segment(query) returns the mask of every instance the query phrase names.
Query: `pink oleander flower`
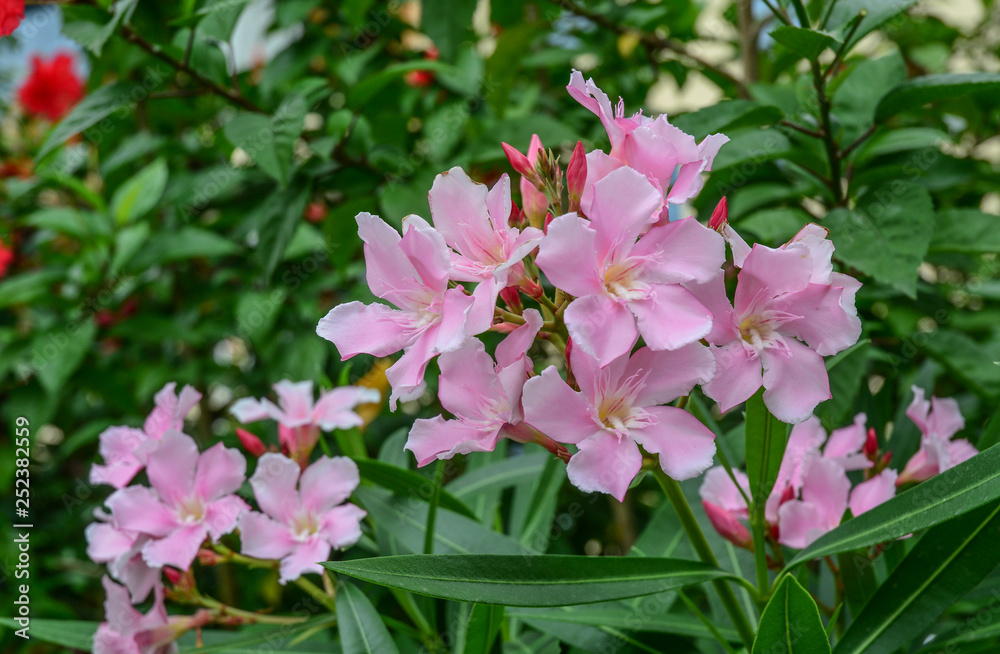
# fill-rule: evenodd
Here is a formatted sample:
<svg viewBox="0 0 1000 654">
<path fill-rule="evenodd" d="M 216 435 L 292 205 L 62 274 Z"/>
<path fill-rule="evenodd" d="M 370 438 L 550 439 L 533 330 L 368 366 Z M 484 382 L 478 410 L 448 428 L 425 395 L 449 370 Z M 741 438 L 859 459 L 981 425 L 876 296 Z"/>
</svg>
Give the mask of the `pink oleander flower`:
<svg viewBox="0 0 1000 654">
<path fill-rule="evenodd" d="M 591 187 L 611 170 L 627 166 L 656 181 L 661 190 L 661 201 L 680 205 L 697 195 L 703 185 L 702 172 L 711 171 L 712 163 L 719 150 L 730 139 L 722 134 L 709 135 L 699 144 L 692 137 L 669 123 L 664 113 L 654 118 L 643 116 L 640 111 L 629 117 L 625 116 L 623 99 L 613 109 L 607 95 L 589 78 L 585 82 L 581 73 L 573 70 L 567 89 L 571 96 L 600 119 L 606 130 L 611 143 L 610 155 L 596 150 L 587 156 L 587 187 Z M 581 205 L 584 213 L 589 216 L 590 201 L 586 190 Z"/>
<path fill-rule="evenodd" d="M 594 201 L 587 220 L 570 213 L 552 220 L 535 261 L 554 285 L 576 298 L 565 310 L 565 322 L 576 347 L 597 358 L 602 367 L 630 351 L 639 334 L 653 350 L 674 350 L 706 336 L 712 327 L 712 314 L 680 283 L 709 281 L 724 261 L 724 240 L 692 218 L 656 226 L 647 231 L 649 214 L 659 203 L 658 192 L 644 176 L 627 167 L 612 172 L 594 185 Z"/>
<path fill-rule="evenodd" d="M 519 185 L 522 201 L 522 209 L 529 222 L 533 224 L 539 224 L 544 218 L 548 210 L 548 198 L 535 185 L 530 179 L 537 178 L 536 167 L 539 152 L 543 151 L 543 145 L 537 134 L 533 134 L 530 140 L 528 150 L 525 156 L 510 145 L 503 143 L 503 148 L 515 170 L 521 174 Z"/>
<path fill-rule="evenodd" d="M 622 501 L 630 484 L 640 470 L 642 462 L 641 446 L 647 451 L 659 455 L 660 467 L 672 478 L 682 480 L 698 476 L 710 466 L 715 452 L 714 434 L 689 413 L 676 407 L 660 406 L 690 392 L 693 387 L 713 375 L 712 357 L 705 346 L 692 344 L 672 351 L 655 351 L 645 346 L 630 356 L 627 352 L 601 368 L 596 360 L 575 346 L 570 355 L 571 369 L 581 391 L 574 391 L 551 366 L 525 384 L 523 398 L 525 421 L 557 442 L 576 444 L 579 450 L 569 461 L 567 471 L 571 482 L 585 492 L 605 492 Z"/>
<path fill-rule="evenodd" d="M 279 423 L 279 440 L 285 452 L 303 467 L 308 466 L 309 456 L 318 441 L 320 431 L 328 431 L 363 426 L 364 420 L 353 410 L 360 404 L 380 402 L 381 396 L 377 390 L 363 387 L 347 386 L 321 392 L 318 400 L 314 400 L 313 381 L 292 382 L 286 379 L 272 385 L 278 398 L 278 405 L 267 399 L 242 398 L 232 405 L 230 412 L 243 424 L 269 419 Z M 248 443 L 247 436 L 241 435 L 241 442 Z"/>
<path fill-rule="evenodd" d="M 932 396 L 929 401 L 925 399 L 924 390 L 916 386 L 912 386 L 914 397 L 905 414 L 918 426 L 922 435 L 920 449 L 908 461 L 898 479 L 896 484 L 924 481 L 976 455 L 979 451 L 966 439 L 953 439 L 953 436 L 966 425 L 957 402 L 951 398 L 940 398 Z"/>
<path fill-rule="evenodd" d="M 163 586 L 158 584 L 155 589 L 154 604 L 145 616 L 133 607 L 127 590 L 105 577 L 101 580 L 106 593 L 105 610 L 105 621 L 100 624 L 94 636 L 93 654 L 170 654 L 177 651 L 175 641 L 183 632 L 210 623 L 210 614 L 206 611 L 200 611 L 192 616 L 182 616 L 168 617 L 164 603 Z"/>
<path fill-rule="evenodd" d="M 723 466 L 716 466 L 707 471 L 699 490 L 703 506 L 710 521 L 718 533 L 737 546 L 752 549 L 752 536 L 742 521 L 749 519 L 749 511 L 744 495 L 749 499 L 751 492 L 747 475 L 739 470 L 733 470 L 733 475 L 739 484 L 739 489 Z"/>
<path fill-rule="evenodd" d="M 260 458 L 250 482 L 262 513 L 244 512 L 239 521 L 243 554 L 261 559 L 280 559 L 280 583 L 285 584 L 308 572 L 319 574 L 324 570 L 318 563 L 329 559 L 331 549 L 343 549 L 356 543 L 362 535 L 360 523 L 367 513 L 352 503 L 344 503 L 361 481 L 357 465 L 347 457 L 322 457 L 304 470 L 289 458 L 275 453 L 266 453 Z"/>
<path fill-rule="evenodd" d="M 145 600 L 160 579 L 160 569 L 148 566 L 141 555 L 142 549 L 149 540 L 148 536 L 135 532 L 119 529 L 115 524 L 112 516 L 99 509 L 94 512 L 98 521 L 90 524 L 85 530 L 85 537 L 88 544 L 87 555 L 96 563 L 107 564 L 108 570 L 112 578 L 124 584 L 130 592 L 133 603 L 139 603 Z"/>
<path fill-rule="evenodd" d="M 557 445 L 523 422 L 522 391 L 526 380 L 533 372 L 533 366 L 526 354 L 542 324 L 541 314 L 530 308 L 523 313 L 526 322 L 512 331 L 496 348 L 496 365 L 480 340 L 471 340 L 456 351 L 442 355 L 439 361 L 441 372 L 438 394 L 444 408 L 456 416 L 452 421 L 440 417 L 416 420 L 410 432 L 405 449 L 412 451 L 420 467 L 436 459 L 451 459 L 454 455 L 494 450 L 500 438 L 506 437 L 523 442 L 538 442 L 552 451 L 558 451 Z"/>
<path fill-rule="evenodd" d="M 205 539 L 209 537 L 214 541 L 234 528 L 240 514 L 249 509 L 247 503 L 233 494 L 245 480 L 246 462 L 242 454 L 219 443 L 200 454 L 194 439 L 184 434 L 172 430 L 165 433 L 157 446 L 148 456 L 146 472 L 152 487 L 132 486 L 115 491 L 107 500 L 115 526 L 119 529 L 149 536 L 141 551 L 144 560 L 151 567 L 173 566 L 181 570 L 188 569 Z"/>
<path fill-rule="evenodd" d="M 716 317 L 709 339 L 718 365 L 716 377 L 703 387 L 707 395 L 718 402 L 724 412 L 747 400 L 763 385 L 765 406 L 782 422 L 795 423 L 806 420 L 819 403 L 831 397 L 828 378 L 823 357 L 840 352 L 856 342 L 861 332 L 861 324 L 854 306 L 854 296 L 860 284 L 851 277 L 832 272 L 831 256 L 834 246 L 825 238 L 826 229 L 810 224 L 788 243 L 776 250 L 756 244 L 745 259 L 739 276 L 734 305 L 730 307 L 726 298 L 722 273 L 718 273 L 709 283 L 689 286 Z"/>
<path fill-rule="evenodd" d="M 99 436 L 99 450 L 105 464 L 94 464 L 90 471 L 91 484 L 103 484 L 118 488 L 126 487 L 144 466 L 149 451 L 155 447 L 164 433 L 169 430 L 182 430 L 185 417 L 203 396 L 188 384 L 177 395 L 175 382 L 169 382 L 154 397 L 155 407 L 146 420 L 142 429 L 123 426 L 109 427 Z"/>
<path fill-rule="evenodd" d="M 478 333 L 488 330 L 493 323 L 494 311 L 500 291 L 509 286 L 528 283 L 522 261 L 538 244 L 544 234 L 539 228 L 527 227 L 522 231 L 507 225 L 511 212 L 510 181 L 505 174 L 488 192 L 486 186 L 475 182 L 458 166 L 436 177 L 428 196 L 434 226 L 454 252 L 450 258 L 451 268 L 450 279 L 461 282 L 479 282 L 473 293 L 475 302 L 469 314 L 467 326 L 470 333 Z"/>
<path fill-rule="evenodd" d="M 878 475 L 857 485 L 852 492 L 850 482 L 843 467 L 835 460 L 812 455 L 807 457 L 802 467 L 802 483 L 800 499 L 791 499 L 780 506 L 778 518 L 778 540 L 781 544 L 801 550 L 821 536 L 839 525 L 845 512 L 849 508 L 855 517 L 893 497 L 895 493 L 896 472 L 890 469 L 884 470 Z"/>
<path fill-rule="evenodd" d="M 356 301 L 340 305 L 331 310 L 318 324 L 317 334 L 335 344 L 344 360 L 362 352 L 383 358 L 403 349 L 405 354 L 385 372 L 392 387 L 390 406 L 394 411 L 398 399 L 416 399 L 425 389 L 424 376 L 428 362 L 436 355 L 457 349 L 468 337 L 466 321 L 474 300 L 462 288 L 448 288 L 451 271 L 449 250 L 442 236 L 419 217 L 412 215 L 403 220 L 403 237 L 381 219 L 368 213 L 360 213 L 356 218 L 364 245 L 368 285 L 375 295 L 390 302 L 400 309 L 392 309 L 382 304 L 367 305 Z"/>
</svg>

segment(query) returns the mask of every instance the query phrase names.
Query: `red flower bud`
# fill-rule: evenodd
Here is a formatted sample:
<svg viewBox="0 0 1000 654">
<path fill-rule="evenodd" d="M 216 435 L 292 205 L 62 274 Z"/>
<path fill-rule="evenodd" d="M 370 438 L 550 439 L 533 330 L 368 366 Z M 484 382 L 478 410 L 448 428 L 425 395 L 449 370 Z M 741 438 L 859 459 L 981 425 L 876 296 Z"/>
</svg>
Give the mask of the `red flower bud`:
<svg viewBox="0 0 1000 654">
<path fill-rule="evenodd" d="M 717 231 L 721 230 L 728 222 L 728 211 L 727 200 L 724 195 L 713 212 L 709 224 L 710 228 Z"/>
<path fill-rule="evenodd" d="M 328 212 L 326 204 L 323 202 L 312 202 L 307 205 L 304 215 L 306 220 L 312 223 L 318 223 L 325 219 Z"/>
<path fill-rule="evenodd" d="M 508 144 L 502 142 L 501 145 L 511 165 L 515 171 L 523 176 L 534 179 L 535 175 L 534 167 L 525 155 Z"/>
<path fill-rule="evenodd" d="M 511 311 L 520 314 L 523 310 L 523 306 L 518 288 L 514 286 L 509 286 L 500 291 L 500 297 Z"/>
<path fill-rule="evenodd" d="M 570 204 L 570 211 L 577 211 L 579 208 L 579 204 L 584 188 L 587 176 L 587 162 L 582 142 L 578 142 L 571 156 L 566 172 L 567 178 L 567 186 Z"/>
<path fill-rule="evenodd" d="M 543 225 L 543 231 L 547 233 L 548 226 L 554 218 L 551 212 L 547 212 L 545 218 Z"/>
<path fill-rule="evenodd" d="M 184 574 L 178 570 L 170 567 L 164 567 L 163 569 L 164 575 L 172 585 L 180 585 L 184 578 Z"/>
<path fill-rule="evenodd" d="M 863 452 L 866 457 L 871 460 L 874 461 L 877 456 L 878 450 L 878 443 L 876 433 L 874 428 L 868 428 L 866 440 L 863 448 Z"/>
<path fill-rule="evenodd" d="M 236 432 L 239 439 L 244 448 L 249 453 L 256 457 L 259 457 L 268 450 L 259 437 L 252 433 L 242 428 L 236 428 Z"/>
</svg>

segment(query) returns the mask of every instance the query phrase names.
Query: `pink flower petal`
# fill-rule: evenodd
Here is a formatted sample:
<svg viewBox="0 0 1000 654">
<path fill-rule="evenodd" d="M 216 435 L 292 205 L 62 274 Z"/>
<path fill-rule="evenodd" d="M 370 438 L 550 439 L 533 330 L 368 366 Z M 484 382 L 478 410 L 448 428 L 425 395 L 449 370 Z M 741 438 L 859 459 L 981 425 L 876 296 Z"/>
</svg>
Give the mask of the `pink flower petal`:
<svg viewBox="0 0 1000 654">
<path fill-rule="evenodd" d="M 608 134 L 611 143 L 613 155 L 617 155 L 623 148 L 625 131 L 614 120 L 615 115 L 610 101 L 607 95 L 590 79 L 585 80 L 579 71 L 573 70 L 567 90 L 571 96 L 600 119 Z"/>
<path fill-rule="evenodd" d="M 891 469 L 886 469 L 874 477 L 855 486 L 850 495 L 849 506 L 854 517 L 858 516 L 887 501 L 895 496 L 895 486 L 897 478 L 897 472 Z"/>
<path fill-rule="evenodd" d="M 598 253 L 604 259 L 611 251 L 623 256 L 629 253 L 639 235 L 648 225 L 653 214 L 659 210 L 662 198 L 660 194 L 644 175 L 631 168 L 621 168 L 611 172 L 594 185 L 594 198 L 590 212 L 591 226 L 597 233 L 596 245 Z M 578 252 L 577 257 L 582 256 L 583 252 Z M 719 260 L 720 266 L 722 259 L 720 255 Z"/>
<path fill-rule="evenodd" d="M 354 410 L 359 404 L 378 403 L 382 400 L 379 390 L 358 386 L 345 386 L 323 392 L 315 405 L 310 423 L 318 425 L 325 431 L 330 431 L 336 429 L 347 429 L 363 425 L 363 420 Z"/>
<path fill-rule="evenodd" d="M 412 344 L 414 337 L 413 327 L 415 322 L 412 314 L 392 309 L 382 304 L 365 305 L 360 302 L 352 302 L 336 306 L 319 321 L 316 331 L 318 335 L 334 344 L 344 360 L 360 353 L 365 353 L 380 357 L 388 356 Z"/>
<path fill-rule="evenodd" d="M 931 396 L 931 411 L 928 417 L 927 424 L 928 433 L 946 440 L 951 438 L 966 425 L 956 400 L 952 398 L 940 398 Z"/>
<path fill-rule="evenodd" d="M 250 511 L 241 515 L 239 519 L 239 526 L 241 541 L 241 553 L 247 556 L 263 559 L 280 559 L 291 553 L 297 543 L 287 526 L 274 520 L 263 514 Z"/>
<path fill-rule="evenodd" d="M 420 468 L 437 459 L 450 459 L 456 454 L 467 454 L 473 452 L 488 452 L 494 450 L 499 439 L 499 432 L 505 421 L 499 420 L 492 424 L 485 424 L 481 421 L 445 420 L 440 416 L 430 419 L 417 419 L 411 429 L 404 449 L 412 451 Z"/>
<path fill-rule="evenodd" d="M 281 380 L 273 385 L 283 414 L 280 418 L 275 419 L 290 427 L 294 427 L 309 423 L 311 420 L 314 402 L 313 395 L 313 382 L 308 380 L 297 382 L 292 382 L 288 380 Z"/>
<path fill-rule="evenodd" d="M 768 349 L 761 354 L 763 366 L 764 402 L 768 409 L 782 422 L 793 424 L 808 419 L 819 403 L 832 397 L 830 390 L 828 374 L 822 357 L 807 346 L 791 339 L 785 339 L 788 349 L 787 354 Z"/>
<path fill-rule="evenodd" d="M 324 514 L 322 519 L 321 534 L 334 549 L 344 549 L 357 543 L 362 534 L 360 523 L 368 513 L 354 505 L 349 503 L 334 508 Z"/>
<path fill-rule="evenodd" d="M 85 538 L 87 542 L 87 555 L 96 563 L 108 563 L 131 549 L 138 535 L 133 532 L 126 532 L 116 528 L 112 524 L 102 523 L 92 523 L 85 528 Z"/>
<path fill-rule="evenodd" d="M 712 380 L 702 387 L 707 396 L 718 402 L 723 413 L 744 402 L 752 396 L 762 385 L 762 368 L 760 358 L 753 355 L 752 351 L 744 346 L 743 341 L 735 341 L 719 348 L 711 348 L 716 361 L 716 372 Z"/>
<path fill-rule="evenodd" d="M 581 199 L 580 208 L 583 216 L 589 216 L 592 210 L 594 195 L 594 185 L 611 172 L 625 166 L 621 160 L 607 154 L 600 150 L 594 150 L 586 155 L 587 169 L 587 175 Z"/>
<path fill-rule="evenodd" d="M 604 294 L 576 298 L 565 310 L 564 316 L 568 331 L 576 347 L 596 358 L 601 366 L 605 366 L 613 360 L 630 352 L 638 337 L 635 317 L 626 305 Z"/>
<path fill-rule="evenodd" d="M 650 348 L 657 350 L 672 350 L 697 341 L 709 334 L 712 328 L 712 313 L 702 305 L 692 293 L 680 285 L 654 284 L 650 298 L 630 301 L 628 307 L 637 319 L 639 333 Z"/>
<path fill-rule="evenodd" d="M 417 271 L 424 286 L 436 292 L 443 292 L 447 287 L 451 268 L 449 252 L 444 237 L 420 217 L 412 214 L 403 219 L 403 236 L 399 246 L 406 254 Z"/>
<path fill-rule="evenodd" d="M 130 486 L 114 492 L 105 502 L 114 516 L 115 524 L 121 529 L 148 534 L 155 537 L 162 537 L 172 532 L 178 525 L 176 515 L 164 505 L 151 489 L 143 486 Z"/>
<path fill-rule="evenodd" d="M 631 436 L 649 452 L 659 454 L 660 466 L 667 475 L 676 480 L 684 480 L 698 476 L 711 467 L 716 449 L 714 440 L 716 436 L 696 418 L 685 410 L 674 407 L 650 407 L 645 410 L 655 417 L 655 422 L 647 427 L 631 430 Z"/>
<path fill-rule="evenodd" d="M 817 507 L 824 518 L 829 530 L 838 525 L 848 505 L 848 498 L 851 486 L 845 471 L 835 462 L 815 456 L 810 456 L 803 465 L 803 481 L 801 495 L 803 501 L 808 502 Z"/>
<path fill-rule="evenodd" d="M 584 395 L 570 388 L 560 376 L 554 367 L 550 366 L 539 375 L 528 380 L 525 385 L 522 401 L 524 407 L 525 421 L 556 441 L 564 443 L 579 443 L 602 429 L 596 418 L 596 410 Z"/>
<path fill-rule="evenodd" d="M 303 574 L 308 573 L 322 574 L 323 568 L 318 564 L 329 559 L 331 547 L 327 541 L 319 536 L 315 536 L 309 540 L 298 544 L 291 553 L 282 559 L 279 568 L 280 573 L 279 582 L 283 584 L 298 578 Z"/>
<path fill-rule="evenodd" d="M 151 485 L 163 501 L 169 505 L 174 505 L 191 495 L 194 488 L 195 471 L 199 460 L 198 446 L 191 437 L 177 431 L 169 431 L 164 434 L 159 443 L 148 456 L 146 471 Z"/>
<path fill-rule="evenodd" d="M 298 464 L 291 459 L 281 454 L 268 452 L 261 456 L 250 480 L 257 502 L 262 511 L 273 518 L 281 520 L 300 509 L 299 495 L 296 489 L 301 470 Z"/>
<path fill-rule="evenodd" d="M 194 560 L 201 545 L 208 536 L 208 528 L 202 524 L 193 524 L 179 528 L 162 538 L 150 541 L 143 547 L 142 554 L 147 564 L 153 567 L 171 566 L 183 570 L 189 569 Z"/>
<path fill-rule="evenodd" d="M 741 337 L 736 322 L 735 313 L 726 293 L 724 272 L 721 268 L 714 276 L 704 283 L 698 283 L 690 282 L 685 285 L 705 308 L 713 314 L 713 322 L 712 329 L 705 337 L 710 344 L 722 346 Z"/>
<path fill-rule="evenodd" d="M 229 412 L 241 423 L 245 424 L 263 420 L 269 418 L 269 412 L 259 400 L 254 398 L 246 397 L 238 400 L 230 407 Z"/>
<path fill-rule="evenodd" d="M 464 290 L 460 288 L 452 288 L 445 293 L 442 305 L 442 311 L 434 342 L 435 353 L 451 352 L 461 346 L 469 336 L 473 336 L 480 333 L 479 329 L 483 325 L 471 325 L 468 321 L 468 317 L 472 309 L 474 301 L 473 297 L 465 294 Z"/>
<path fill-rule="evenodd" d="M 491 223 L 487 202 L 488 191 L 485 185 L 473 181 L 461 167 L 456 166 L 436 176 L 428 195 L 428 199 L 435 227 L 443 237 L 447 244 L 468 258 L 478 260 L 485 245 L 495 241 L 494 227 Z M 506 194 L 509 202 L 509 180 Z"/>
<path fill-rule="evenodd" d="M 791 247 L 787 249 L 774 249 L 756 244 L 746 258 L 742 269 L 738 277 L 739 282 L 736 291 L 734 305 L 737 315 L 743 316 L 761 302 L 784 294 L 804 290 L 808 285 L 812 265 L 808 250 L 801 246 Z"/>
<path fill-rule="evenodd" d="M 798 338 L 807 343 L 821 355 L 826 356 L 835 354 L 856 343 L 861 333 L 861 322 L 855 310 L 845 311 L 842 304 L 843 289 L 819 284 L 809 284 L 805 289 L 787 294 L 776 299 L 772 305 L 773 309 L 802 317 L 790 321 L 781 327 L 781 332 Z"/>
<path fill-rule="evenodd" d="M 321 513 L 346 500 L 361 482 L 358 466 L 351 459 L 341 456 L 331 458 L 323 456 L 309 466 L 303 471 L 300 482 L 300 495 L 303 509 L 315 513 Z"/>
<path fill-rule="evenodd" d="M 656 283 L 665 284 L 688 282 L 706 282 L 718 275 L 725 260 L 725 242 L 718 233 L 700 224 L 692 217 L 654 227 L 641 237 L 632 252 L 633 256 L 644 257 L 646 262 L 643 268 L 644 278 Z"/>
<path fill-rule="evenodd" d="M 625 378 L 635 375 L 645 375 L 645 382 L 634 401 L 637 406 L 649 406 L 667 403 L 689 393 L 695 385 L 705 383 L 713 377 L 716 365 L 711 350 L 697 342 L 671 351 L 654 351 L 647 347 L 641 348 L 631 356 L 624 373 Z"/>
<path fill-rule="evenodd" d="M 194 480 L 194 489 L 203 500 L 211 500 L 235 492 L 243 483 L 246 479 L 246 460 L 238 450 L 224 447 L 221 443 L 217 443 L 200 455 Z"/>
<path fill-rule="evenodd" d="M 745 500 L 739 489 L 722 466 L 717 466 L 708 470 L 699 489 L 699 494 L 702 499 L 738 517 L 746 518 L 748 514 L 748 508 Z M 740 470 L 734 468 L 733 475 L 739 483 L 747 497 L 751 496 L 749 480 L 746 474 Z"/>
<path fill-rule="evenodd" d="M 603 279 L 599 270 L 596 240 L 598 235 L 589 222 L 575 214 L 571 213 L 557 217 L 549 224 L 545 238 L 541 241 L 535 261 L 553 285 L 576 297 L 605 293 Z"/>
<path fill-rule="evenodd" d="M 229 495 L 207 503 L 203 523 L 206 527 L 213 541 L 217 541 L 223 535 L 230 533 L 236 526 L 238 517 L 250 509 L 249 505 L 240 498 L 234 495 Z"/>
<path fill-rule="evenodd" d="M 600 492 L 610 494 L 622 502 L 631 483 L 641 468 L 642 456 L 636 443 L 628 438 L 620 438 L 603 430 L 579 442 L 579 451 L 573 455 L 567 466 L 569 481 L 583 492 Z"/>
<path fill-rule="evenodd" d="M 500 399 L 501 392 L 492 358 L 486 353 L 484 343 L 477 339 L 470 339 L 464 346 L 453 352 L 442 355 L 439 360 L 439 366 L 441 371 L 438 394 L 443 407 L 456 416 L 469 419 L 495 419 L 494 409 Z"/>
<path fill-rule="evenodd" d="M 406 297 L 406 292 L 412 289 L 413 283 L 419 276 L 412 263 L 400 246 L 402 238 L 399 233 L 380 218 L 363 211 L 356 216 L 360 236 L 364 244 L 365 259 L 368 286 L 377 297 L 384 298 L 391 296 L 394 304 L 406 309 L 416 309 L 420 307 L 410 304 L 406 306 L 398 304 L 397 300 Z"/>
</svg>

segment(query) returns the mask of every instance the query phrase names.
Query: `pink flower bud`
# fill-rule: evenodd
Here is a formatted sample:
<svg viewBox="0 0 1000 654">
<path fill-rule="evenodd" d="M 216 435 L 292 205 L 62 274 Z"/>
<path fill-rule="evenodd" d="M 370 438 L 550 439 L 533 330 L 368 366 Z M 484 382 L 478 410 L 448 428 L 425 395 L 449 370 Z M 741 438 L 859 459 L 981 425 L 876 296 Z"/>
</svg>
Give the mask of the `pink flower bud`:
<svg viewBox="0 0 1000 654">
<path fill-rule="evenodd" d="M 200 549 L 197 554 L 197 558 L 200 564 L 206 566 L 218 565 L 219 563 L 223 562 L 224 558 L 212 550 L 204 549 Z"/>
<path fill-rule="evenodd" d="M 521 301 L 519 290 L 514 286 L 510 286 L 500 291 L 500 297 L 512 312 L 521 313 L 523 310 L 523 305 Z"/>
<path fill-rule="evenodd" d="M 528 277 L 524 277 L 518 284 L 519 290 L 533 299 L 538 300 L 544 293 L 544 289 L 537 283 Z"/>
<path fill-rule="evenodd" d="M 713 526 L 719 534 L 737 546 L 752 550 L 752 537 L 746 526 L 739 521 L 734 514 L 703 499 L 702 504 L 709 519 Z"/>
<path fill-rule="evenodd" d="M 503 149 L 510 163 L 514 170 L 523 176 L 531 178 L 535 177 L 534 167 L 525 155 L 506 143 L 501 143 Z"/>
<path fill-rule="evenodd" d="M 164 566 L 163 572 L 169 583 L 176 586 L 181 584 L 184 579 L 184 573 L 174 568 Z"/>
<path fill-rule="evenodd" d="M 863 449 L 864 455 L 870 460 L 874 461 L 877 456 L 878 450 L 878 443 L 876 433 L 874 428 L 868 428 L 866 440 Z"/>
<path fill-rule="evenodd" d="M 582 196 L 587 176 L 587 162 L 582 142 L 578 142 L 571 156 L 567 169 L 567 186 L 570 204 L 569 211 L 578 211 L 581 196 Z"/>
<path fill-rule="evenodd" d="M 259 437 L 252 433 L 242 428 L 236 428 L 236 432 L 239 439 L 245 450 L 253 456 L 258 457 L 265 453 L 267 449 Z"/>
<path fill-rule="evenodd" d="M 724 195 L 713 212 L 709 222 L 709 227 L 719 232 L 728 222 L 728 209 L 727 200 Z"/>
<path fill-rule="evenodd" d="M 551 212 L 547 212 L 545 218 L 543 226 L 543 231 L 547 232 L 549 225 L 554 218 Z"/>
</svg>

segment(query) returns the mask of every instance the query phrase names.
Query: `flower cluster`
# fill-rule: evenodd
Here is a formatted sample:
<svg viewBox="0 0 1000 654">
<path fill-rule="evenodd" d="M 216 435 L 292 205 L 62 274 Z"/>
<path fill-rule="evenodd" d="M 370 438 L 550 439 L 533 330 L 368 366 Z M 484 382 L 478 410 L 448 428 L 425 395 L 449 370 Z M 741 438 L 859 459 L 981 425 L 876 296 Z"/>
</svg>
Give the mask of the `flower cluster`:
<svg viewBox="0 0 1000 654">
<path fill-rule="evenodd" d="M 111 427 L 100 435 L 100 452 L 104 461 L 91 467 L 91 483 L 109 485 L 115 489 L 86 530 L 88 554 L 95 562 L 106 564 L 107 619 L 95 637 L 95 652 L 130 651 L 148 653 L 167 651 L 178 634 L 209 622 L 233 619 L 222 610 L 168 618 L 163 605 L 165 575 L 174 586 L 170 591 L 197 605 L 202 597 L 194 585 L 193 563 L 216 564 L 242 556 L 271 562 L 279 570 L 281 584 L 296 580 L 305 573 L 322 573 L 319 562 L 329 559 L 330 550 L 347 548 L 358 541 L 365 512 L 346 501 L 361 481 L 356 463 L 345 457 L 322 457 L 310 463 L 310 455 L 322 429 L 348 428 L 362 423 L 354 408 L 360 403 L 380 400 L 377 390 L 345 387 L 326 392 L 314 404 L 311 382 L 294 383 L 286 381 L 275 384 L 280 406 L 266 400 L 242 399 L 232 406 L 232 413 L 247 421 L 270 417 L 280 423 L 281 442 L 288 455 L 265 451 L 260 439 L 243 438 L 252 454 L 261 455 L 249 483 L 260 513 L 240 493 L 247 479 L 247 461 L 243 454 L 218 442 L 201 452 L 195 440 L 183 432 L 185 418 L 202 395 L 187 385 L 178 393 L 173 382 L 155 395 L 155 406 L 141 429 L 124 426 Z M 219 542 L 222 537 L 239 530 L 243 554 L 236 555 Z M 153 594 L 153 609 L 143 617 L 133 606 Z M 143 471 L 147 483 L 135 482 Z"/>
<path fill-rule="evenodd" d="M 914 397 L 906 413 L 923 433 L 921 449 L 909 460 L 901 474 L 887 467 L 892 453 L 880 454 L 875 428 L 866 429 L 866 414 L 858 414 L 852 425 L 833 431 L 828 437 L 818 418 L 812 417 L 792 428 L 775 486 L 766 502 L 765 515 L 771 538 L 785 546 L 801 549 L 840 524 L 846 510 L 857 516 L 894 497 L 898 486 L 927 479 L 975 455 L 978 451 L 966 439 L 950 440 L 965 424 L 954 400 L 933 397 L 926 402 L 923 389 L 913 387 Z M 734 544 L 753 549 L 749 531 L 742 521 L 748 519 L 749 479 L 741 470 L 728 471 L 720 466 L 708 470 L 700 489 L 703 507 L 716 530 Z M 856 470 L 864 479 L 853 486 L 848 474 Z"/>
<path fill-rule="evenodd" d="M 831 392 L 823 358 L 856 343 L 862 329 L 853 302 L 860 283 L 832 270 L 833 246 L 822 227 L 811 225 L 782 247 L 748 246 L 726 222 L 724 199 L 709 228 L 692 217 L 670 222 L 669 208 L 694 198 L 726 137 L 716 133 L 699 142 L 669 123 L 666 116 L 626 115 L 621 100 L 616 107 L 593 82 L 574 70 L 567 88 L 571 96 L 600 119 L 607 132 L 611 150 L 586 152 L 578 142 L 566 170 L 535 135 L 526 154 L 502 144 L 519 180 L 522 208 L 513 203 L 506 173 L 489 189 L 456 167 L 437 176 L 428 194 L 431 222 L 413 214 L 403 218 L 401 233 L 369 212 L 357 215 L 371 292 L 389 304 L 352 302 L 336 306 L 320 321 L 316 332 L 333 343 L 345 360 L 362 352 L 380 357 L 404 352 L 386 373 L 392 389 L 389 406 L 423 395 L 428 364 L 439 355 L 441 405 L 454 417 L 416 420 L 406 446 L 422 465 L 457 454 L 493 450 L 500 438 L 539 443 L 568 462 L 569 479 L 582 490 L 609 493 L 620 500 L 644 464 L 643 451 L 657 456 L 663 472 L 677 480 L 695 477 L 710 467 L 715 453 L 714 434 L 682 409 L 664 405 L 690 393 L 699 383 L 725 412 L 765 387 L 764 402 L 780 420 L 803 422 Z M 537 373 L 527 352 L 538 341 L 561 353 L 562 363 Z M 740 271 L 734 305 L 726 295 L 724 273 L 727 240 Z M 489 330 L 507 335 L 491 356 L 478 336 Z"/>
</svg>

